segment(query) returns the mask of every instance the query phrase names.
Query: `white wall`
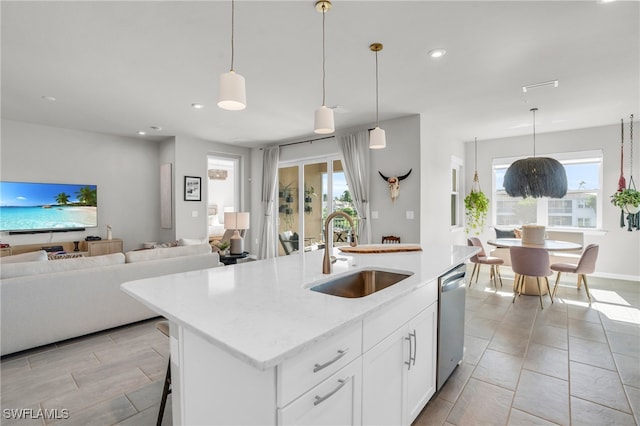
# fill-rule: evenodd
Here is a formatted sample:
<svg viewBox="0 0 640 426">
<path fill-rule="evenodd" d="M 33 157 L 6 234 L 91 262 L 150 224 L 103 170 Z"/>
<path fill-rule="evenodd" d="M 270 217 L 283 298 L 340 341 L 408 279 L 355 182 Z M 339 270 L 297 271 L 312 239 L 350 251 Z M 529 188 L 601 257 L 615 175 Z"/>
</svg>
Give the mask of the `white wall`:
<svg viewBox="0 0 640 426">
<path fill-rule="evenodd" d="M 422 224 L 420 236 L 420 244 L 449 244 L 466 245 L 466 238 L 463 227 L 452 228 L 450 203 L 451 191 L 451 179 L 450 172 L 452 155 L 464 160 L 464 144 L 453 139 L 439 123 L 430 118 L 426 113 L 420 116 L 420 135 L 421 141 L 420 162 L 422 170 L 420 185 L 422 214 L 421 219 Z M 464 166 L 467 171 L 468 166 Z"/>
<path fill-rule="evenodd" d="M 378 243 L 383 235 L 400 235 L 403 242 L 419 243 L 421 210 L 420 203 L 420 190 L 421 168 L 419 159 L 420 145 L 420 116 L 414 115 L 393 120 L 381 121 L 379 126 L 386 131 L 387 149 L 371 151 L 371 167 L 370 172 L 371 186 L 370 203 L 372 211 L 378 211 L 379 219 L 371 219 L 372 242 Z M 281 148 L 280 157 L 281 162 L 307 159 L 340 154 L 336 139 L 344 135 L 367 129 L 373 126 L 361 126 L 356 128 L 338 129 L 334 138 L 311 143 L 298 144 Z M 256 148 L 252 150 L 252 172 L 255 177 L 253 184 L 252 211 L 252 226 L 260 226 L 260 214 L 262 175 L 262 151 Z M 378 174 L 379 169 L 387 176 L 404 174 L 413 168 L 411 175 L 400 184 L 400 195 L 395 204 L 391 202 L 388 185 Z M 258 244 L 257 238 L 259 234 L 253 233 L 252 250 L 257 253 Z M 406 220 L 406 211 L 414 211 L 414 220 Z"/>
<path fill-rule="evenodd" d="M 1 241 L 15 245 L 45 243 L 63 241 L 83 240 L 88 234 L 106 237 L 106 224 L 112 225 L 114 238 L 123 238 L 125 250 L 139 248 L 142 242 L 158 240 L 160 227 L 159 194 L 159 156 L 157 143 L 135 138 L 129 138 L 64 129 L 6 120 L 2 120 L 1 170 L 0 175 L 1 180 L 40 182 L 96 184 L 98 196 L 98 228 L 88 228 L 83 232 L 19 235 L 0 234 Z"/>
<path fill-rule="evenodd" d="M 190 137 L 178 136 L 175 140 L 175 160 L 176 166 L 174 171 L 175 197 L 175 238 L 205 238 L 208 233 L 207 214 L 208 154 L 226 154 L 240 157 L 240 189 L 242 196 L 240 202 L 240 209 L 244 211 L 249 208 L 251 201 L 251 165 L 249 149 Z M 184 201 L 184 180 L 185 176 L 201 177 L 201 201 Z M 245 240 L 251 241 L 251 234 L 256 232 L 253 227 L 246 234 Z"/>
<path fill-rule="evenodd" d="M 620 170 L 620 125 L 607 126 L 552 133 L 536 133 L 536 155 L 541 155 L 565 152 L 593 150 L 603 150 L 603 172 L 604 198 L 602 206 L 603 222 L 603 232 L 595 232 L 585 231 L 585 244 L 595 243 L 600 245 L 596 273 L 602 276 L 636 280 L 640 280 L 640 231 L 629 232 L 619 227 L 620 210 L 610 204 L 609 197 L 616 191 Z M 491 166 L 493 158 L 530 155 L 532 151 L 532 135 L 502 139 L 478 141 L 478 171 L 483 190 L 491 199 Z M 473 141 L 466 144 L 466 163 L 471 166 L 466 169 L 466 185 L 469 189 L 473 175 L 474 150 Z M 634 179 L 638 185 L 640 178 L 640 145 L 636 137 L 634 142 Z M 629 147 L 628 132 L 625 136 L 625 177 L 629 180 Z M 496 237 L 493 229 L 487 228 L 481 236 L 482 241 Z M 493 215 L 490 210 L 489 219 Z M 636 121 L 635 127 L 640 128 Z"/>
</svg>

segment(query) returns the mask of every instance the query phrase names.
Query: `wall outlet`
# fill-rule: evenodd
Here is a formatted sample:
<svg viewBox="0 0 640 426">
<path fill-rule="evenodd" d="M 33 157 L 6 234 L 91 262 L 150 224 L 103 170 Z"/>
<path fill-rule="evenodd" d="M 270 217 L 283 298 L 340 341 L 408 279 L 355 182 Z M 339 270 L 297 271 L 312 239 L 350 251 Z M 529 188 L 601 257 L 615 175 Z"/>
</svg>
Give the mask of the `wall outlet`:
<svg viewBox="0 0 640 426">
<path fill-rule="evenodd" d="M 406 211 L 406 219 L 409 220 L 413 220 L 414 218 L 414 211 Z"/>
<path fill-rule="evenodd" d="M 192 217 L 194 218 L 198 217 L 198 212 L 199 211 L 195 210 L 193 211 L 192 212 Z"/>
</svg>

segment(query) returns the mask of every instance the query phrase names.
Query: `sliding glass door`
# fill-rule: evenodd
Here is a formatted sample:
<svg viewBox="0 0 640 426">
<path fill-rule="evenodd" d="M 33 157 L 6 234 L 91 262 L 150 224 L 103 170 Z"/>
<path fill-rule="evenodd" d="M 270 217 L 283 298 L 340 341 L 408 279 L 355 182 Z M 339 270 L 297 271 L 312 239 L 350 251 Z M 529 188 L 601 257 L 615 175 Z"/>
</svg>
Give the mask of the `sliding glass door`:
<svg viewBox="0 0 640 426">
<path fill-rule="evenodd" d="M 340 159 L 332 158 L 284 164 L 279 168 L 278 215 L 278 255 L 287 255 L 324 248 L 325 239 L 323 228 L 327 215 L 336 210 L 343 210 L 352 216 L 356 222 L 356 212 L 353 206 Z M 330 230 L 335 245 L 347 244 L 349 226 L 343 218 L 336 218 Z"/>
</svg>

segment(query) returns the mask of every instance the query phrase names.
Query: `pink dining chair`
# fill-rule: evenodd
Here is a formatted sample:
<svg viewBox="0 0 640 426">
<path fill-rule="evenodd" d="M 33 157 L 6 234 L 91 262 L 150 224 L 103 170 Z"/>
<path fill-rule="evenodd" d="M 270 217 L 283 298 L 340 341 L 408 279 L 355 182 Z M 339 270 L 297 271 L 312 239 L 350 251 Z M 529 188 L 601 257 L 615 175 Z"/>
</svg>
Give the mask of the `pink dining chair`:
<svg viewBox="0 0 640 426">
<path fill-rule="evenodd" d="M 549 255 L 546 249 L 538 248 L 511 246 L 510 251 L 512 269 L 516 275 L 515 279 L 513 303 L 517 295 L 522 293 L 522 289 L 526 277 L 535 277 L 537 282 L 541 308 L 544 309 L 543 302 L 542 292 L 540 284 L 540 276 L 545 279 L 548 292 L 552 303 L 553 303 L 553 296 L 549 284 L 548 276 L 553 274 L 550 268 Z"/>
<path fill-rule="evenodd" d="M 587 281 L 586 274 L 592 274 L 595 270 L 595 266 L 599 250 L 599 246 L 595 244 L 589 244 L 583 252 L 577 264 L 561 263 L 555 263 L 550 266 L 550 269 L 557 272 L 557 276 L 553 291 L 554 297 L 556 292 L 560 278 L 562 272 L 578 274 L 577 285 L 578 290 L 580 289 L 581 281 L 584 282 L 585 288 L 590 305 L 592 302 Z"/>
<path fill-rule="evenodd" d="M 481 251 L 469 259 L 475 265 L 469 282 L 469 288 L 475 274 L 477 284 L 481 264 L 485 264 L 490 265 L 490 280 L 492 280 L 497 291 L 497 279 L 499 279 L 502 287 L 503 285 L 499 269 L 500 265 L 504 264 L 504 260 L 500 258 L 491 256 L 487 256 L 481 241 L 476 237 L 470 237 L 467 241 L 469 246 L 478 247 Z"/>
</svg>

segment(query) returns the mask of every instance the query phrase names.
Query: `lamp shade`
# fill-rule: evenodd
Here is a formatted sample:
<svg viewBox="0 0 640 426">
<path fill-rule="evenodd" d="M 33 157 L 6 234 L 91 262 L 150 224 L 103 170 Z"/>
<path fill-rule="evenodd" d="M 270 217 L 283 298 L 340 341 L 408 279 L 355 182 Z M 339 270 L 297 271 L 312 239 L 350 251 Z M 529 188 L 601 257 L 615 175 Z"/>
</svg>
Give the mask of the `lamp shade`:
<svg viewBox="0 0 640 426">
<path fill-rule="evenodd" d="M 250 212 L 224 212 L 224 224 L 226 229 L 231 229 L 240 230 L 249 229 L 250 225 Z"/>
<path fill-rule="evenodd" d="M 229 71 L 220 75 L 219 87 L 218 106 L 223 109 L 230 110 L 242 110 L 246 108 L 246 96 L 245 79 L 242 75 L 238 74 L 233 71 Z"/>
<path fill-rule="evenodd" d="M 369 149 L 381 149 L 386 147 L 386 139 L 385 130 L 382 129 L 376 126 L 373 130 L 370 131 L 369 138 Z"/>
<path fill-rule="evenodd" d="M 237 213 L 236 224 L 236 229 L 249 229 L 250 225 L 250 213 L 248 212 L 239 212 Z"/>
<path fill-rule="evenodd" d="M 567 179 L 566 172 L 562 164 L 553 158 L 543 157 L 532 157 L 515 161 L 507 170 L 504 177 L 504 187 L 508 195 L 512 197 L 535 198 L 545 197 L 556 198 L 561 198 L 565 196 L 567 191 Z"/>
<path fill-rule="evenodd" d="M 333 110 L 323 105 L 315 111 L 315 116 L 314 133 L 319 134 L 326 134 L 333 133 L 335 129 L 334 122 L 334 117 Z"/>
</svg>

